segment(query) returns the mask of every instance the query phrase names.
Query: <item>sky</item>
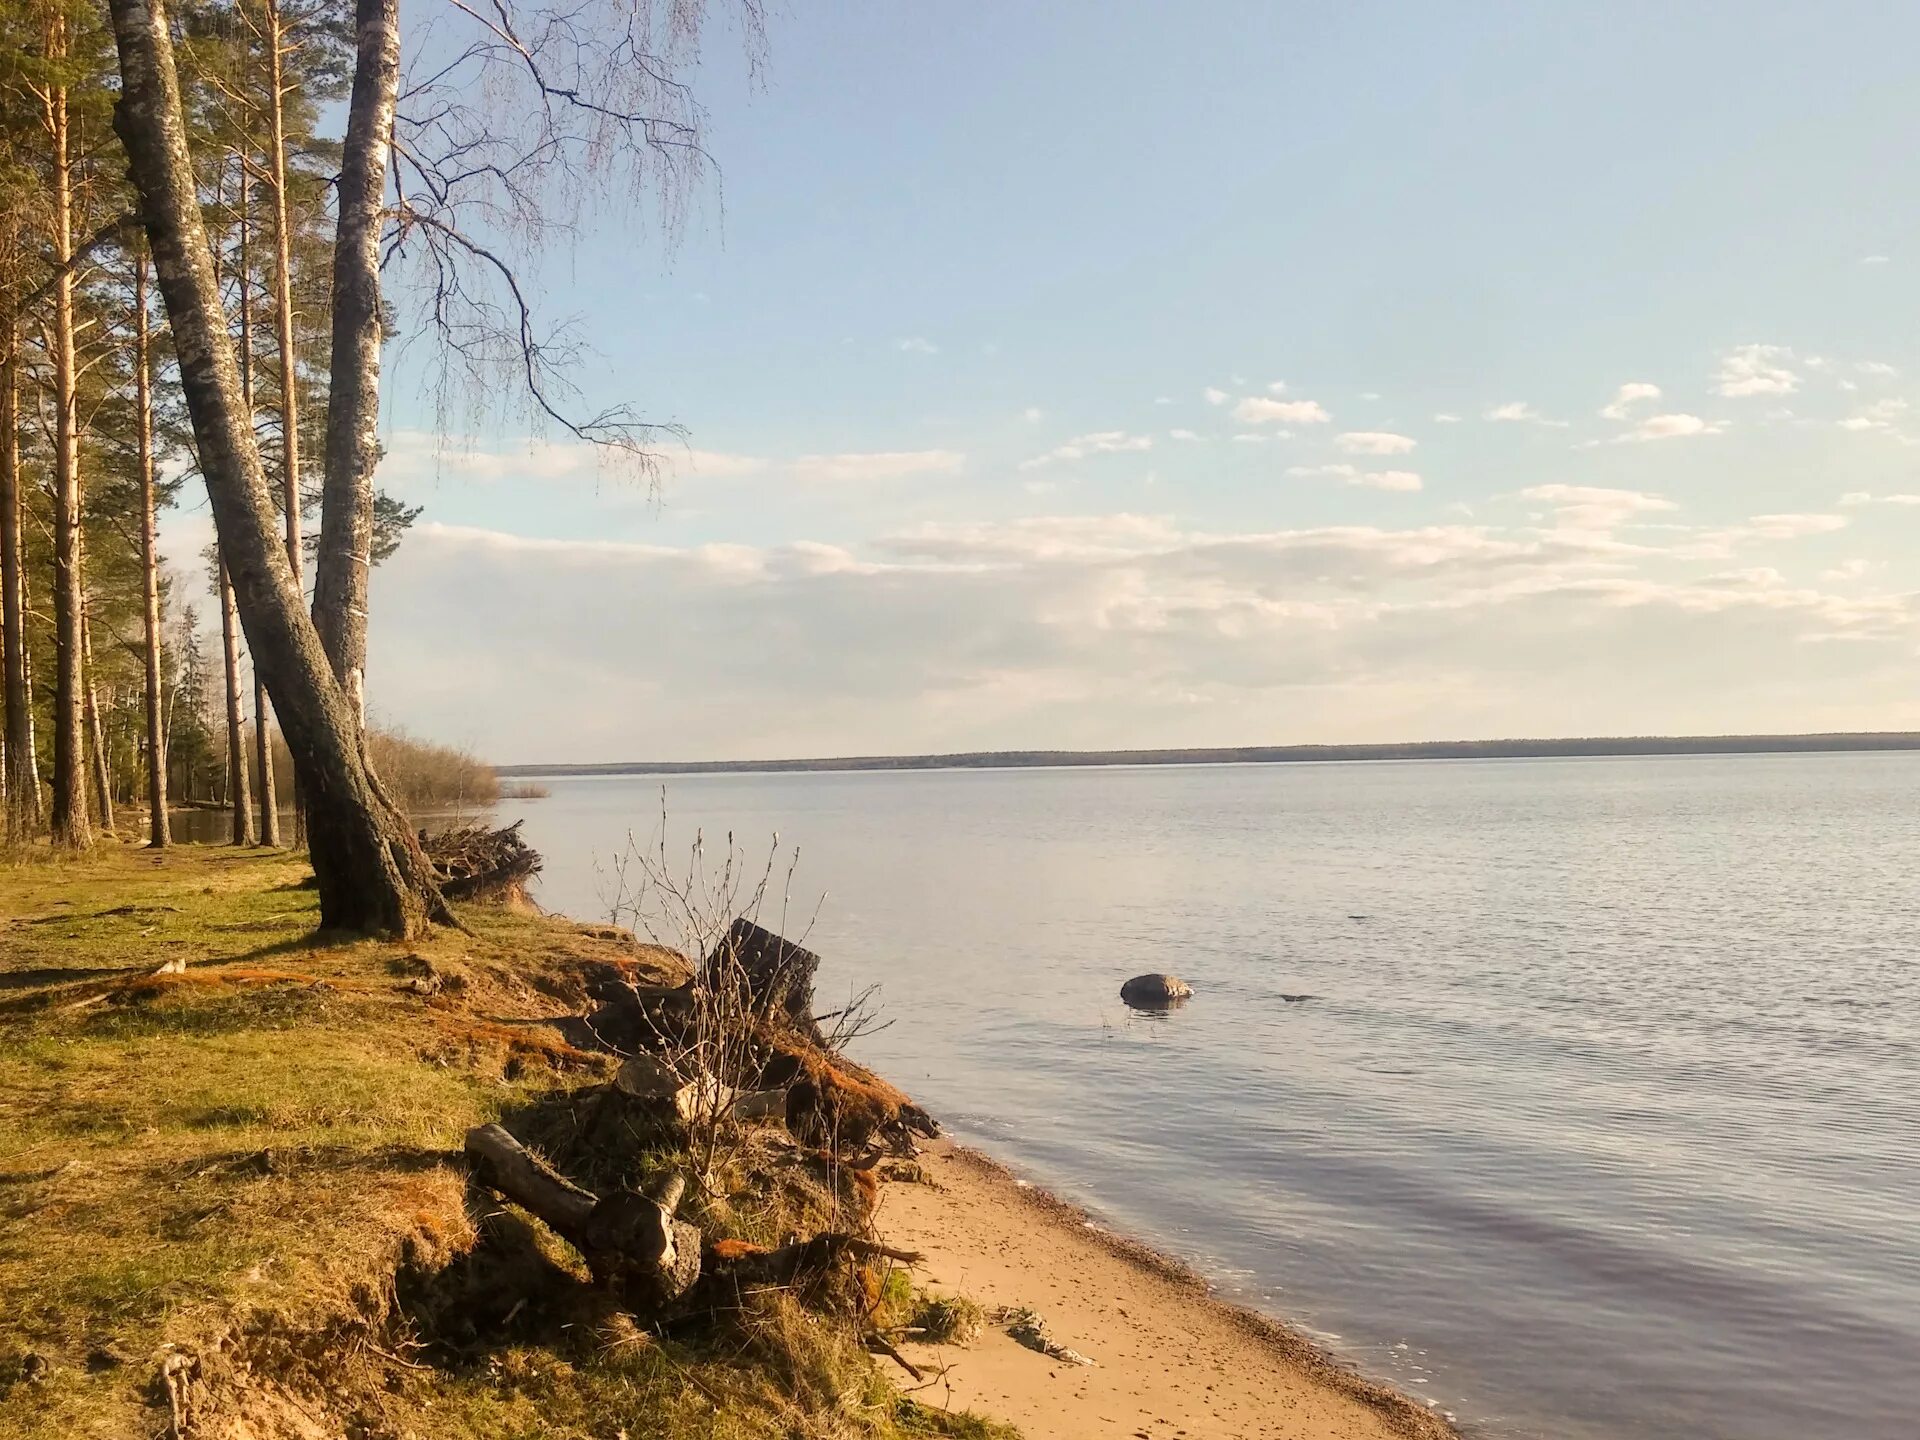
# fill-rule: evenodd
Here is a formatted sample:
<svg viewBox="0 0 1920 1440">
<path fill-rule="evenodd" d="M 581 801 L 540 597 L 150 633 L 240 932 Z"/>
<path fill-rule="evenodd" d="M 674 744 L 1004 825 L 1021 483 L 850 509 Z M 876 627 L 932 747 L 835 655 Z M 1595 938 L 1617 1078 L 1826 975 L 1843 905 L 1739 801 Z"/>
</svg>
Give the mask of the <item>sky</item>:
<svg viewBox="0 0 1920 1440">
<path fill-rule="evenodd" d="M 716 168 L 676 240 L 644 203 L 589 216 L 571 247 L 545 256 L 534 287 L 543 316 L 577 322 L 581 408 L 622 402 L 682 430 L 649 486 L 508 412 L 441 436 L 418 344 L 390 356 L 382 484 L 425 513 L 374 583 L 370 699 L 378 717 L 511 763 L 1582 735 L 1920 728 L 1920 124 L 1920 12 L 1904 5 L 1072 3 L 848 3 L 776 13 L 757 76 L 724 26 L 709 33 L 694 79 Z"/>
</svg>

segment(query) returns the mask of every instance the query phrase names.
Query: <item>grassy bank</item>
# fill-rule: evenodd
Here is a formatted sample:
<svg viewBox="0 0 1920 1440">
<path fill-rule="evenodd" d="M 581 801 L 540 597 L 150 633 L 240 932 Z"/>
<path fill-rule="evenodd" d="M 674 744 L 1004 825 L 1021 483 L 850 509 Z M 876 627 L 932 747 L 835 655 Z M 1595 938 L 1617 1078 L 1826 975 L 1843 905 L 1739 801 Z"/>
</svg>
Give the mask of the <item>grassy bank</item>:
<svg viewBox="0 0 1920 1440">
<path fill-rule="evenodd" d="M 443 932 L 424 945 L 317 944 L 305 866 L 287 856 L 188 847 L 159 856 L 112 845 L 85 859 L 0 867 L 0 1436 L 351 1436 L 353 1440 L 816 1436 L 993 1435 L 1009 1433 L 905 1398 L 858 1340 L 871 1317 L 769 1294 L 724 1323 L 643 1330 L 590 1283 L 578 1256 L 549 1232 L 472 1184 L 458 1150 L 469 1126 L 499 1120 L 562 1156 L 611 1063 L 570 1043 L 564 1019 L 586 1008 L 589 977 L 611 971 L 642 984 L 672 980 L 681 962 L 608 930 L 479 907 L 462 913 L 472 933 Z M 838 1205 L 804 1149 L 772 1143 L 697 1215 L 706 1236 L 764 1242 L 817 1228 Z M 638 1183 L 676 1157 L 632 1152 L 589 1183 Z M 902 1303 L 904 1280 L 880 1276 L 880 1304 Z"/>
</svg>

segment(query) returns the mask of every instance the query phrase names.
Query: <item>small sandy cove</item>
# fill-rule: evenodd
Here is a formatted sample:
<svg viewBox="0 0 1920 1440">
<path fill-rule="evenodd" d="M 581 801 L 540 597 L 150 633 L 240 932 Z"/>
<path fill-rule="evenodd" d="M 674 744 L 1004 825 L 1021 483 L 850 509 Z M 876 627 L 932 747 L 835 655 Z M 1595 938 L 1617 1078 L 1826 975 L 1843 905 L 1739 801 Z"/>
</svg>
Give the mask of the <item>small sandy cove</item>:
<svg viewBox="0 0 1920 1440">
<path fill-rule="evenodd" d="M 1084 1368 L 1026 1349 L 992 1324 L 968 1347 L 904 1346 L 907 1357 L 927 1372 L 929 1383 L 915 1392 L 923 1402 L 968 1409 L 1012 1423 L 1030 1440 L 1145 1437 L 1149 1440 L 1370 1440 L 1380 1437 L 1449 1440 L 1455 1433 L 1422 1405 L 1355 1375 L 1291 1331 L 1209 1296 L 1203 1283 L 1148 1250 L 1089 1226 L 1084 1215 L 1044 1192 L 1024 1185 L 983 1156 L 944 1141 L 928 1148 L 921 1161 L 931 1184 L 895 1183 L 885 1186 L 878 1224 L 890 1243 L 927 1255 L 917 1279 L 929 1288 L 966 1295 L 984 1307 L 1029 1307 L 1045 1320 L 1051 1338 L 1097 1362 Z"/>
</svg>

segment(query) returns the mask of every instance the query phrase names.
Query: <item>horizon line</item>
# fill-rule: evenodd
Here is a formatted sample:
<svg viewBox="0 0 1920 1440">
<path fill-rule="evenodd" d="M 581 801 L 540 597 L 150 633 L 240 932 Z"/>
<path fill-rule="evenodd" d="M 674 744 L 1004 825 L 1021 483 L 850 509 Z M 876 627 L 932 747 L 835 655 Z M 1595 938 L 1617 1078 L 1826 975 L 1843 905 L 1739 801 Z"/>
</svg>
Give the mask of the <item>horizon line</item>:
<svg viewBox="0 0 1920 1440">
<path fill-rule="evenodd" d="M 1491 739 L 1098 749 L 1020 749 L 730 760 L 517 763 L 492 766 L 500 776 L 739 773 L 784 773 L 948 769 L 997 769 L 1199 764 L 1260 764 L 1438 759 L 1567 758 L 1675 754 L 1743 754 L 1920 750 L 1920 730 L 1765 734 L 1519 737 Z"/>
</svg>

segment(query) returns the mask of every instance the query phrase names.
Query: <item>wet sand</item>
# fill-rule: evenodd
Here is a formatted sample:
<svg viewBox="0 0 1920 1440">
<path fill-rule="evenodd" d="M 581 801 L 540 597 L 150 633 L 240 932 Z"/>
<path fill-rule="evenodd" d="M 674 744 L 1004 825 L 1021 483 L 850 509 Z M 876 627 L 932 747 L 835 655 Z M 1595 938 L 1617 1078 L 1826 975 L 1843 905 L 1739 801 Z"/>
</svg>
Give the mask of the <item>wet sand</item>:
<svg viewBox="0 0 1920 1440">
<path fill-rule="evenodd" d="M 879 1223 L 889 1242 L 927 1255 L 916 1280 L 927 1288 L 965 1295 L 985 1307 L 1029 1307 L 1042 1317 L 1053 1340 L 1095 1361 L 1087 1368 L 1028 1350 L 994 1325 L 968 1347 L 906 1345 L 903 1352 L 929 1376 L 917 1398 L 1014 1423 L 1029 1440 L 1074 1440 L 1110 1436 L 1168 1440 L 1373 1440 L 1376 1436 L 1440 1440 L 1455 1433 L 1425 1405 L 1356 1375 L 1292 1330 L 1211 1296 L 1203 1281 L 1157 1253 L 1090 1225 L 1083 1213 L 1016 1178 L 983 1156 L 944 1141 L 929 1148 L 921 1161 L 932 1184 L 894 1183 L 884 1187 Z"/>
</svg>

